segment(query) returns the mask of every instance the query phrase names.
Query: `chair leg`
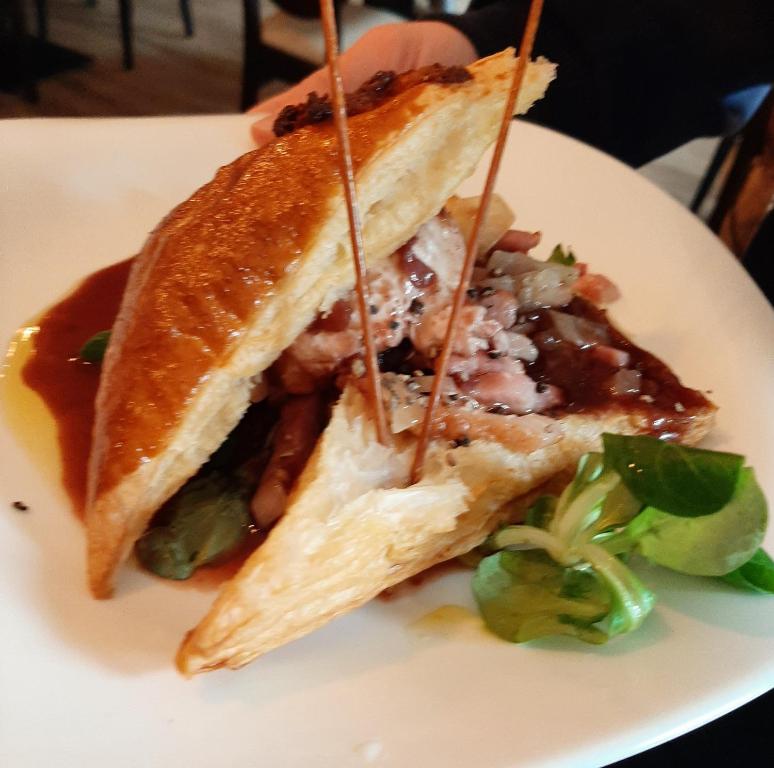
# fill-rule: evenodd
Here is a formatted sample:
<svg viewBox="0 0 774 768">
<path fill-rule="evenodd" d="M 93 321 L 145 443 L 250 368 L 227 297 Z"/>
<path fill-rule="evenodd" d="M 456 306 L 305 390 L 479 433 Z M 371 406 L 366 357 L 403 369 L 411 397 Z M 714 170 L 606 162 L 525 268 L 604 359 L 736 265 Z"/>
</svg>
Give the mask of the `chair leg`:
<svg viewBox="0 0 774 768">
<path fill-rule="evenodd" d="M 690 206 L 690 210 L 694 213 L 698 213 L 711 187 L 715 180 L 720 169 L 736 142 L 736 136 L 728 136 L 722 138 L 698 187 Z"/>
<path fill-rule="evenodd" d="M 724 220 L 734 206 L 747 178 L 752 164 L 757 155 L 761 153 L 766 141 L 768 123 L 774 113 L 774 90 L 766 98 L 741 132 L 741 141 L 731 168 L 720 192 L 715 208 L 708 219 L 708 225 L 715 233 L 719 233 Z"/>
<path fill-rule="evenodd" d="M 47 0 L 35 0 L 37 28 L 37 36 L 42 43 L 48 40 L 48 35 Z"/>
<path fill-rule="evenodd" d="M 12 0 L 10 12 L 11 31 L 22 89 L 23 96 L 28 101 L 34 103 L 38 101 L 39 96 L 32 67 L 25 10 L 23 0 Z"/>
<path fill-rule="evenodd" d="M 190 6 L 190 0 L 180 0 L 180 9 L 184 27 L 186 37 L 192 37 L 194 33 L 194 30 L 192 14 Z"/>
<path fill-rule="evenodd" d="M 261 41 L 260 18 L 258 0 L 243 0 L 243 38 L 244 44 L 242 84 L 240 107 L 243 112 L 255 104 L 260 80 L 261 56 Z"/>
<path fill-rule="evenodd" d="M 119 0 L 120 23 L 123 51 L 123 68 L 130 71 L 134 66 L 133 37 L 132 22 L 133 11 L 132 0 Z"/>
</svg>

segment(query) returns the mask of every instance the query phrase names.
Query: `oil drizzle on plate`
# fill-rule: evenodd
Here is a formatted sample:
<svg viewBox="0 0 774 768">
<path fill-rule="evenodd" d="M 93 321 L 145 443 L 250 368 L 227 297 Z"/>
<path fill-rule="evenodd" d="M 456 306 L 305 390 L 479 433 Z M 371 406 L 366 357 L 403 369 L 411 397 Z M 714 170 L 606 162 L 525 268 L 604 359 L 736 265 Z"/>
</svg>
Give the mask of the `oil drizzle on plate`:
<svg viewBox="0 0 774 768">
<path fill-rule="evenodd" d="M 17 331 L 10 343 L 0 366 L 0 409 L 5 420 L 20 444 L 26 449 L 36 465 L 47 475 L 54 476 L 60 473 L 60 457 L 57 449 L 56 430 L 56 423 L 41 398 L 25 384 L 22 378 L 22 372 L 34 350 L 34 339 L 39 330 L 37 323 L 32 322 Z"/>
<path fill-rule="evenodd" d="M 495 640 L 494 636 L 487 631 L 481 617 L 462 606 L 451 604 L 443 605 L 421 617 L 409 625 L 409 629 L 419 638 L 425 640 L 439 639 L 490 640 Z"/>
</svg>

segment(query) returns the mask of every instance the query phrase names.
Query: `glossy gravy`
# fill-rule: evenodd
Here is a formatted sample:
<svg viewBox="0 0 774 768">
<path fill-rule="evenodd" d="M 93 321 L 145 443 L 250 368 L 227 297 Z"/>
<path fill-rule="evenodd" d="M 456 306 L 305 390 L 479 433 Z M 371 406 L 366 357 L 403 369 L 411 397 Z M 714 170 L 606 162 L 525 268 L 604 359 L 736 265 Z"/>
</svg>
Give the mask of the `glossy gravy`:
<svg viewBox="0 0 774 768">
<path fill-rule="evenodd" d="M 22 370 L 22 380 L 43 399 L 56 422 L 62 466 L 62 482 L 77 513 L 82 515 L 85 502 L 87 469 L 94 415 L 94 402 L 99 381 L 100 366 L 81 360 L 78 354 L 84 342 L 96 333 L 111 328 L 116 317 L 132 263 L 130 259 L 103 269 L 89 276 L 68 296 L 49 310 L 39 321 L 39 330 L 34 339 L 34 351 Z"/>
</svg>

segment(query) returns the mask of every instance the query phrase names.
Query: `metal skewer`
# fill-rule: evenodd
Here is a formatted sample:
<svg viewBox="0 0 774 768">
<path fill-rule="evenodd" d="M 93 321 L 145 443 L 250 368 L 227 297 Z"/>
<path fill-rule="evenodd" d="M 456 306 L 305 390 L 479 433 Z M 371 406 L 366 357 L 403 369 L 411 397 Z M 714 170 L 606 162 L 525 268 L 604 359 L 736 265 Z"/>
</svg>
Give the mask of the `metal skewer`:
<svg viewBox="0 0 774 768">
<path fill-rule="evenodd" d="M 479 234 L 487 213 L 494 188 L 514 110 L 534 44 L 544 0 L 532 0 L 518 53 L 518 57 L 496 144 L 475 220 L 469 237 L 465 259 L 456 291 L 442 349 L 436 363 L 433 383 L 411 471 L 411 483 L 417 482 L 421 476 L 433 425 L 433 421 L 451 354 L 460 314 L 463 307 L 477 254 Z"/>
<path fill-rule="evenodd" d="M 338 43 L 333 0 L 320 0 L 320 5 L 325 42 L 327 66 L 329 71 L 333 116 L 338 139 L 340 170 L 345 196 L 355 272 L 357 301 L 364 341 L 366 373 L 378 440 L 386 446 L 389 441 L 385 412 L 380 390 L 380 376 L 367 297 L 366 270 L 360 213 L 358 204 L 353 164 L 349 139 L 344 91 L 338 60 Z"/>
</svg>

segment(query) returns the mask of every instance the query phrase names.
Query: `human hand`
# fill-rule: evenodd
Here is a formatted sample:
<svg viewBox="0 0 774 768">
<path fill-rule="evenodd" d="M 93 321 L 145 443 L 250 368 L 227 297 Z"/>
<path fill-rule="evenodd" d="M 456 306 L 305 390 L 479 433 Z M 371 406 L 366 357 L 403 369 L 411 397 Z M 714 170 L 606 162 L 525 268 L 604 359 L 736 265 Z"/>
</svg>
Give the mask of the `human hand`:
<svg viewBox="0 0 774 768">
<path fill-rule="evenodd" d="M 476 51 L 467 37 L 455 28 L 442 22 L 429 21 L 388 24 L 371 29 L 340 57 L 340 67 L 345 90 L 350 93 L 380 69 L 400 72 L 439 62 L 444 66 L 468 64 L 476 59 Z M 304 102 L 309 92 L 316 91 L 321 94 L 330 92 L 328 69 L 322 68 L 288 90 L 254 106 L 248 113 L 260 113 L 264 116 L 252 125 L 251 131 L 257 145 L 261 146 L 273 138 L 272 126 L 280 110 L 288 104 Z"/>
</svg>

